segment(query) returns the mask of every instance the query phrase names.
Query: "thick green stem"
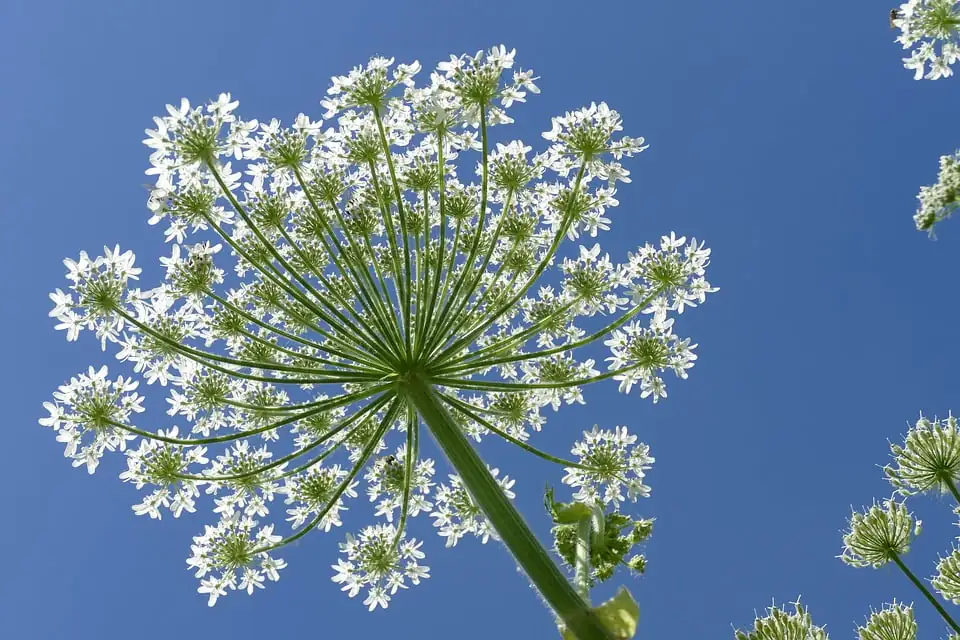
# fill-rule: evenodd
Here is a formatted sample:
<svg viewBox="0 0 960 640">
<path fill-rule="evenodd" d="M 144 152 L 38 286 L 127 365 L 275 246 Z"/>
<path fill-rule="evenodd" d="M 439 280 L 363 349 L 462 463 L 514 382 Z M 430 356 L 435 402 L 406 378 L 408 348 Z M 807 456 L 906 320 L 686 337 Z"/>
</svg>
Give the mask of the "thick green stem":
<svg viewBox="0 0 960 640">
<path fill-rule="evenodd" d="M 921 592 L 925 597 L 934 607 L 956 634 L 960 634 L 960 627 L 952 618 L 925 586 L 917 578 L 902 561 L 898 555 L 894 554 L 892 559 L 906 576 Z"/>
<path fill-rule="evenodd" d="M 486 465 L 464 435 L 429 384 L 416 375 L 410 375 L 400 386 L 399 390 L 416 409 L 464 483 L 465 487 L 489 520 L 500 538 L 546 602 L 579 640 L 613 640 L 613 636 L 604 626 L 554 562 L 490 473 Z"/>
</svg>

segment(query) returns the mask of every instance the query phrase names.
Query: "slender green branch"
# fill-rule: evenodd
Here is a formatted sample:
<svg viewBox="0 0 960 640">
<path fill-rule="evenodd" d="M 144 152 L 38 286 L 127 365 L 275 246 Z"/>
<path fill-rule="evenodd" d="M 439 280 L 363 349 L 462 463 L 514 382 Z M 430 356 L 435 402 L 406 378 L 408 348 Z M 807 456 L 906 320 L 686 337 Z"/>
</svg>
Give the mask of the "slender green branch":
<svg viewBox="0 0 960 640">
<path fill-rule="evenodd" d="M 211 162 L 207 162 L 207 167 L 220 187 L 223 194 L 260 242 L 294 279 L 311 294 L 345 325 L 335 322 L 328 316 L 307 296 L 294 287 L 289 289 L 289 293 L 296 299 L 324 319 L 331 327 L 349 337 L 372 353 L 389 359 L 389 353 L 379 345 L 375 336 L 361 319 L 358 328 L 318 291 L 277 251 L 273 243 L 266 239 L 258 227 L 250 218 L 223 180 L 216 166 Z M 290 284 L 281 271 L 268 264 L 269 268 L 277 273 L 284 283 Z M 346 330 L 352 325 L 353 331 Z"/>
<path fill-rule="evenodd" d="M 576 341 L 541 351 L 524 354 L 517 354 L 473 362 L 461 367 L 454 367 L 444 366 L 437 371 L 443 373 L 457 373 L 487 368 L 501 363 L 521 361 L 530 359 L 546 357 L 588 345 L 619 328 L 628 322 L 650 304 L 649 303 L 665 289 L 667 285 L 663 285 L 655 290 L 634 307 L 612 322 L 591 334 Z M 514 335 L 498 343 L 493 344 L 450 361 L 450 364 L 467 361 L 485 351 L 491 351 L 496 352 L 517 346 Z M 557 313 L 566 312 L 574 302 L 564 306 Z M 527 333 L 529 329 L 517 334 L 517 338 L 522 334 Z M 537 327 L 543 320 L 530 327 Z M 533 334 L 528 334 L 524 342 Z M 553 318 L 553 314 L 547 318 Z"/>
<path fill-rule="evenodd" d="M 572 220 L 572 209 L 576 200 L 574 196 L 568 209 L 564 213 L 563 220 L 560 226 L 552 244 L 531 276 L 518 292 L 495 311 L 484 315 L 483 321 L 471 330 L 462 338 L 468 343 L 473 341 L 519 301 L 542 274 L 551 262 L 568 230 Z M 574 193 L 578 193 L 586 167 L 586 163 L 582 162 L 573 187 Z"/>
<path fill-rule="evenodd" d="M 294 169 L 295 177 L 314 213 L 340 254 L 345 256 L 349 272 L 354 278 L 347 278 L 355 292 L 369 302 L 368 308 L 380 317 L 384 327 L 390 330 L 391 337 L 400 338 L 399 331 L 396 325 L 395 316 L 387 312 L 387 301 L 389 297 L 386 292 L 386 285 L 381 281 L 385 298 L 381 298 L 377 293 L 375 284 L 366 268 L 359 268 L 349 256 L 323 213 L 301 174 L 299 167 Z M 362 265 L 362 258 L 355 247 L 363 245 L 355 242 L 344 219 L 336 203 L 331 200 L 330 204 L 339 219 L 345 235 L 357 261 Z M 341 273 L 346 273 L 336 253 L 331 250 L 325 238 L 321 239 Z M 362 271 L 373 290 L 368 291 L 359 275 Z M 375 257 L 371 254 L 371 261 L 375 262 Z"/>
<path fill-rule="evenodd" d="M 381 143 L 385 156 L 396 200 L 404 250 L 404 262 L 406 278 L 406 297 L 404 309 L 404 325 L 406 329 L 406 342 L 408 358 L 412 356 L 412 347 L 410 342 L 411 322 L 411 306 L 410 285 L 412 281 L 411 259 L 404 201 L 397 177 L 389 144 L 378 105 L 373 105 L 373 112 L 376 120 Z"/>
<path fill-rule="evenodd" d="M 285 279 L 279 271 L 270 264 L 260 264 L 246 251 L 219 225 L 210 216 L 206 216 L 206 222 L 239 256 L 257 268 L 257 272 L 303 305 L 302 294 Z M 367 362 L 366 356 L 375 356 L 362 348 L 362 344 L 358 346 L 344 343 L 342 338 L 330 333 L 314 324 L 309 324 L 310 327 L 322 336 L 346 349 L 356 353 L 355 357 L 358 361 Z M 317 314 L 321 319 L 331 324 L 331 328 L 338 325 L 331 323 L 327 314 L 306 303 L 306 308 Z M 291 312 L 281 305 L 278 306 L 292 317 L 300 317 L 301 314 Z M 347 338 L 354 339 L 349 333 L 344 333 Z M 331 349 L 326 349 L 332 353 L 338 353 Z"/>
<path fill-rule="evenodd" d="M 381 386 L 329 399 L 315 408 L 264 426 L 228 435 L 209 438 L 185 439 L 165 436 L 111 420 L 104 420 L 107 424 L 125 431 L 165 443 L 190 446 L 220 443 L 233 441 L 274 430 L 292 423 L 340 406 L 344 406 L 387 390 L 395 385 L 387 384 Z"/>
<path fill-rule="evenodd" d="M 393 542 L 394 547 L 398 544 L 402 536 L 407 522 L 410 499 L 418 454 L 417 445 L 418 417 L 413 407 L 407 404 L 407 439 L 405 455 L 403 489 L 401 513 Z"/>
<path fill-rule="evenodd" d="M 578 462 L 558 457 L 538 449 L 519 439 L 512 436 L 498 428 L 477 414 L 484 410 L 473 406 L 445 393 L 437 392 L 442 401 L 456 410 L 463 413 L 487 429 L 505 440 L 542 459 L 561 465 L 592 471 L 596 471 L 596 469 Z"/>
<path fill-rule="evenodd" d="M 455 303 L 464 284 L 469 276 L 469 268 L 473 265 L 482 235 L 486 216 L 488 193 L 489 150 L 488 145 L 485 105 L 480 105 L 480 123 L 482 142 L 481 175 L 481 200 L 478 213 L 478 220 L 474 238 L 460 274 L 452 290 L 443 307 L 440 315 L 441 319 L 449 318 L 451 306 Z M 441 320 L 436 323 L 437 329 L 432 336 L 427 336 L 426 351 L 431 353 L 436 346 L 435 341 L 441 339 L 444 335 L 442 328 L 447 322 Z"/>
<path fill-rule="evenodd" d="M 253 550 L 250 555 L 267 552 L 298 540 L 319 525 L 323 519 L 336 503 L 367 461 L 389 428 L 397 413 L 398 404 L 395 400 L 387 412 L 374 435 L 364 448 L 360 458 L 334 492 L 332 496 L 323 509 L 308 523 L 299 531 L 273 544 Z"/>
<path fill-rule="evenodd" d="M 284 382 L 302 384 L 340 384 L 348 382 L 371 382 L 381 380 L 382 376 L 377 376 L 337 370 L 336 375 L 327 374 L 323 371 L 272 363 L 241 360 L 215 354 L 187 346 L 157 332 L 119 307 L 115 312 L 125 320 L 153 338 L 162 342 L 173 350 L 201 365 L 232 375 L 254 380 Z M 240 367 L 269 371 L 276 371 L 308 374 L 320 377 L 294 380 L 283 378 L 268 378 L 250 375 L 215 365 L 210 360 Z"/>
<path fill-rule="evenodd" d="M 917 578 L 902 561 L 898 554 L 893 553 L 892 558 L 895 563 L 907 577 L 921 592 L 924 596 L 934 607 L 955 633 L 960 634 L 960 627 L 952 618 L 926 587 Z"/>
<path fill-rule="evenodd" d="M 188 480 L 203 481 L 224 481 L 237 480 L 257 475 L 287 463 L 318 447 L 369 413 L 374 413 L 395 396 L 388 393 L 380 396 L 367 405 L 343 420 L 335 427 L 303 447 L 263 466 L 250 470 L 234 474 L 220 475 L 206 475 L 176 474 L 177 478 Z M 293 475 L 320 462 L 336 450 L 335 446 L 289 472 L 275 477 L 279 478 L 289 475 Z"/>
<path fill-rule="evenodd" d="M 500 383 L 480 380 L 460 379 L 454 379 L 438 376 L 431 379 L 436 384 L 474 390 L 489 391 L 521 391 L 537 389 L 558 389 L 574 387 L 612 378 L 616 376 L 633 370 L 642 367 L 642 362 L 623 367 L 587 378 L 583 378 L 553 383 Z"/>
</svg>

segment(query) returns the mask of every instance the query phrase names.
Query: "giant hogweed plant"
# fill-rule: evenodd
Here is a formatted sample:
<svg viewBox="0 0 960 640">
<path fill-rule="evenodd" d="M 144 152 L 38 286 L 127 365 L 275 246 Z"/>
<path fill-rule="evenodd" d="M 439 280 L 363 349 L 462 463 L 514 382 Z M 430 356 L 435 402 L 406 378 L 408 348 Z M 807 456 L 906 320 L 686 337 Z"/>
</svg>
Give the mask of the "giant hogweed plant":
<svg viewBox="0 0 960 640">
<path fill-rule="evenodd" d="M 615 635 L 554 562 L 511 503 L 513 480 L 479 457 L 475 444 L 492 436 L 564 467 L 582 505 L 614 508 L 647 493 L 643 475 L 653 458 L 625 429 L 587 432 L 570 459 L 545 453 L 527 442 L 545 423 L 544 409 L 584 402 L 582 388 L 605 379 L 654 402 L 666 396 L 665 371 L 686 379 L 697 346 L 673 333 L 674 317 L 715 291 L 704 278 L 710 252 L 700 243 L 670 234 L 614 263 L 593 239 L 609 228 L 617 183 L 631 181 L 620 161 L 646 149 L 643 139 L 620 136 L 621 117 L 601 102 L 554 119 L 541 154 L 519 140 L 491 147 L 489 128 L 511 123 L 507 110 L 538 89 L 532 71 L 513 70 L 515 52 L 499 47 L 441 62 L 423 87 L 414 85 L 420 66 L 376 57 L 331 82 L 320 122 L 300 113 L 291 126 L 238 118 L 229 93 L 199 108 L 182 99 L 146 133 L 151 162 L 150 225 L 166 224 L 165 281 L 151 289 L 133 287 L 140 271 L 131 252 L 106 248 L 102 256 L 65 260 L 70 290 L 52 293 L 53 315 L 69 341 L 90 330 L 148 383 L 165 387 L 172 425 L 142 425 L 133 418 L 143 410 L 137 380 L 91 368 L 59 388 L 41 424 L 52 427 L 74 465 L 94 472 L 106 451 L 123 451 L 128 466 L 120 477 L 145 492 L 134 513 L 156 518 L 196 511 L 201 493 L 211 497 L 214 522 L 194 539 L 189 563 L 211 605 L 232 590 L 256 591 L 286 568 L 282 548 L 315 531 L 332 531 L 363 480 L 375 523 L 345 537 L 332 579 L 352 597 L 366 589 L 365 605 L 385 607 L 396 592 L 429 577 L 421 542 L 409 536 L 410 520 L 429 513 L 449 548 L 466 536 L 501 539 L 566 630 L 582 640 Z M 431 434 L 452 467 L 448 482 L 436 482 L 434 461 L 420 456 L 422 432 Z M 584 351 L 606 345 L 605 368 Z"/>
</svg>

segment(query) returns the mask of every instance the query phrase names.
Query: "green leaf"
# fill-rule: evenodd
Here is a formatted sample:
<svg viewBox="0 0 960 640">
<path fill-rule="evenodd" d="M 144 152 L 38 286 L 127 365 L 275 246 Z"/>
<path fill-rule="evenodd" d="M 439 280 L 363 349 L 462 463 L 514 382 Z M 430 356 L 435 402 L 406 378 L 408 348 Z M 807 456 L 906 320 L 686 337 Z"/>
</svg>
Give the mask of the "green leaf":
<svg viewBox="0 0 960 640">
<path fill-rule="evenodd" d="M 622 586 L 614 597 L 593 609 L 600 619 L 601 623 L 606 627 L 617 640 L 629 640 L 634 638 L 639 618 L 639 607 L 629 591 Z M 564 627 L 559 627 L 563 640 L 578 640 L 575 635 Z"/>
<path fill-rule="evenodd" d="M 566 504 L 558 502 L 555 506 L 554 518 L 557 523 L 562 524 L 573 524 L 578 523 L 591 517 L 591 509 L 587 505 L 577 502 Z"/>
<path fill-rule="evenodd" d="M 544 503 L 547 510 L 551 515 L 555 523 L 560 524 L 576 524 L 591 516 L 591 509 L 588 505 L 577 502 L 565 503 L 555 502 L 553 495 L 553 489 L 548 486 L 545 492 Z"/>
</svg>

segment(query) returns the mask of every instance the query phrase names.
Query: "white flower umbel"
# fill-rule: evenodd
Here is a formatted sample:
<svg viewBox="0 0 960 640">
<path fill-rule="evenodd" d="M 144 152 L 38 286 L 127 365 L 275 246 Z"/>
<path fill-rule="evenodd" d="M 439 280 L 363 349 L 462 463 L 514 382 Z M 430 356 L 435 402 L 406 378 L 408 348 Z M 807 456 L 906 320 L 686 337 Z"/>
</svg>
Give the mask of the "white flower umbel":
<svg viewBox="0 0 960 640">
<path fill-rule="evenodd" d="M 912 49 L 911 55 L 903 60 L 905 68 L 913 70 L 915 79 L 937 79 L 953 75 L 951 66 L 960 56 L 960 39 L 957 34 L 960 23 L 960 8 L 957 0 L 910 0 L 892 14 L 892 25 L 901 31 L 896 40 L 906 49 Z M 925 73 L 927 63 L 931 66 Z"/>
<path fill-rule="evenodd" d="M 365 527 L 358 539 L 347 533 L 347 541 L 340 545 L 341 552 L 346 554 L 347 560 L 340 559 L 333 567 L 337 573 L 331 580 L 343 584 L 342 590 L 347 591 L 350 598 L 355 596 L 366 586 L 369 593 L 363 603 L 372 611 L 378 606 L 387 608 L 391 596 L 401 588 L 407 588 L 405 583 L 408 578 L 414 585 L 419 584 L 421 578 L 429 578 L 429 567 L 419 565 L 418 560 L 423 559 L 425 554 L 418 549 L 423 544 L 414 539 L 398 541 L 397 531 L 391 523 Z"/>
<path fill-rule="evenodd" d="M 583 432 L 584 440 L 576 442 L 571 451 L 579 460 L 580 466 L 567 468 L 563 483 L 579 489 L 573 496 L 576 500 L 588 503 L 597 502 L 617 508 L 624 498 L 622 490 L 626 487 L 627 495 L 632 502 L 649 495 L 650 487 L 643 483 L 645 472 L 655 460 L 649 453 L 649 446 L 637 442 L 637 436 L 629 434 L 625 426 L 616 426 L 613 431 L 599 429 L 595 424 L 592 430 Z"/>
<path fill-rule="evenodd" d="M 515 68 L 513 51 L 497 48 L 444 61 L 421 87 L 414 83 L 421 66 L 378 57 L 332 82 L 318 120 L 301 113 L 292 124 L 241 119 L 229 93 L 202 107 L 181 100 L 146 133 L 155 184 L 148 199 L 149 223 L 166 225 L 165 281 L 152 289 L 131 288 L 139 274 L 130 252 L 109 249 L 102 257 L 67 261 L 69 291 L 56 290 L 52 314 L 71 341 L 86 329 L 118 347 L 118 358 L 167 391 L 168 414 L 183 424 L 178 431 L 140 428 L 129 420 L 140 404 L 129 381 L 105 382 L 106 371 L 77 379 L 58 393 L 43 423 L 56 428 L 70 455 L 94 468 L 102 452 L 140 438 L 124 477 L 150 493 L 136 511 L 157 518 L 161 509 L 192 511 L 203 488 L 221 521 L 202 537 L 203 592 L 215 599 L 235 586 L 253 592 L 277 568 L 269 553 L 313 531 L 331 531 L 362 479 L 380 521 L 347 548 L 348 557 L 376 545 L 380 559 L 403 553 L 407 521 L 439 504 L 448 519 L 438 529 L 448 541 L 466 533 L 500 537 L 543 596 L 581 640 L 608 635 L 519 517 L 504 491 L 510 487 L 493 477 L 470 443 L 495 435 L 540 456 L 586 473 L 611 471 L 545 454 L 526 442 L 546 424 L 541 410 L 585 401 L 583 386 L 608 379 L 655 401 L 665 396 L 665 371 L 684 379 L 694 361 L 693 344 L 674 335 L 674 317 L 717 290 L 704 279 L 710 251 L 673 233 L 616 263 L 593 238 L 612 227 L 618 183 L 630 181 L 621 162 L 647 148 L 642 138 L 621 137 L 621 116 L 601 102 L 554 119 L 541 152 L 518 140 L 491 145 L 489 128 L 513 122 L 507 111 L 538 91 L 533 73 Z M 472 502 L 452 490 L 430 496 L 434 461 L 419 457 L 420 426 L 431 431 Z M 361 582 L 371 588 L 367 605 L 382 606 L 399 585 L 386 565 L 338 573 L 351 589 Z M 280 540 L 254 531 L 250 522 L 272 518 L 276 495 L 283 495 L 287 519 L 295 531 Z M 611 350 L 606 372 L 594 366 L 605 354 L 586 355 L 606 340 Z M 623 472 L 639 483 L 637 465 Z"/>
</svg>

